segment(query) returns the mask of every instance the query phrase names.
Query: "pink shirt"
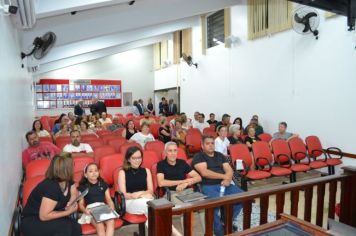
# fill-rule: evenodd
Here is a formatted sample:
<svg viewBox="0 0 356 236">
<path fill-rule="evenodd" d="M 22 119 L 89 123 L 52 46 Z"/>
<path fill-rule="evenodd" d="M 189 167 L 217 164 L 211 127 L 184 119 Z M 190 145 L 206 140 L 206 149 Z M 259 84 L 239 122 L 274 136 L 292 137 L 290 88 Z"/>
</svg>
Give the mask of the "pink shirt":
<svg viewBox="0 0 356 236">
<path fill-rule="evenodd" d="M 40 159 L 52 159 L 56 154 L 60 153 L 60 149 L 52 143 L 43 141 L 42 143 L 41 141 L 38 147 L 29 147 L 22 152 L 22 162 L 24 167 L 26 167 L 26 166 L 30 161 Z"/>
</svg>

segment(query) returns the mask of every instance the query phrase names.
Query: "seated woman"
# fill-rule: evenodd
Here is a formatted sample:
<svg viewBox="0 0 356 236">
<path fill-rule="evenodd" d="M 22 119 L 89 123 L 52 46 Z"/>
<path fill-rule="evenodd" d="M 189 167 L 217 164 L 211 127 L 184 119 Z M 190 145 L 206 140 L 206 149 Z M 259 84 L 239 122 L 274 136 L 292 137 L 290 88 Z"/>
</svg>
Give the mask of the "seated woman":
<svg viewBox="0 0 356 236">
<path fill-rule="evenodd" d="M 234 144 L 238 144 L 243 143 L 243 141 L 241 137 L 241 131 L 242 133 L 240 126 L 241 125 L 235 124 L 234 124 L 229 127 L 229 133 L 232 135 L 228 138 L 229 140 L 231 145 Z"/>
<path fill-rule="evenodd" d="M 70 136 L 70 132 L 69 125 L 67 124 L 61 124 L 60 129 L 55 135 L 54 138 L 55 140 L 57 137 L 64 136 Z"/>
<path fill-rule="evenodd" d="M 258 141 L 261 141 L 260 138 L 258 138 L 255 134 L 255 128 L 251 126 L 248 129 L 248 134 L 246 138 L 245 137 L 245 142 L 247 146 L 248 146 L 250 151 L 252 151 L 252 144 Z"/>
<path fill-rule="evenodd" d="M 242 118 L 238 117 L 234 120 L 233 124 L 236 124 L 240 126 L 241 136 L 243 133 L 244 128 L 243 125 Z"/>
<path fill-rule="evenodd" d="M 143 154 L 141 150 L 137 147 L 131 147 L 127 150 L 124 161 L 123 169 L 119 171 L 119 176 L 118 181 L 119 187 L 119 191 L 123 193 L 125 197 L 126 211 L 131 214 L 144 214 L 147 218 L 148 212 L 147 202 L 154 199 L 153 194 L 153 187 L 152 176 L 150 170 L 146 168 L 141 167 L 143 160 Z M 172 225 L 172 232 L 175 236 L 181 235 Z M 146 220 L 146 227 L 148 223 Z"/>
<path fill-rule="evenodd" d="M 185 113 L 182 113 L 180 117 L 181 119 L 182 128 L 186 130 L 190 129 L 192 127 L 192 123 L 190 119 L 188 119 Z"/>
<path fill-rule="evenodd" d="M 146 143 L 151 141 L 155 141 L 154 137 L 153 136 L 150 132 L 150 128 L 149 124 L 145 123 L 143 123 L 141 127 L 141 132 L 138 132 L 133 135 L 130 139 L 129 142 L 133 142 L 134 141 L 138 143 L 144 148 L 144 147 Z"/>
<path fill-rule="evenodd" d="M 185 144 L 186 130 L 182 128 L 182 121 L 180 118 L 176 118 L 175 122 L 175 126 L 174 127 L 171 131 L 171 140 L 177 143 L 178 145 L 178 147 L 185 149 Z"/>
<path fill-rule="evenodd" d="M 98 135 L 93 130 L 89 129 L 89 124 L 85 121 L 81 121 L 80 124 L 80 131 L 81 135 L 94 135 L 98 137 Z"/>
<path fill-rule="evenodd" d="M 56 155 L 52 160 L 46 174 L 46 178 L 33 189 L 24 208 L 22 215 L 21 231 L 24 235 L 49 236 L 47 235 L 70 236 L 81 236 L 81 227 L 76 221 L 68 216 L 77 211 L 78 208 L 77 203 L 71 204 L 77 196 L 77 190 L 73 180 L 73 162 L 70 153 L 62 153 Z"/>
<path fill-rule="evenodd" d="M 44 129 L 43 128 L 42 124 L 40 120 L 36 120 L 33 122 L 32 129 L 33 131 L 37 133 L 38 137 L 50 137 L 50 135 L 48 131 Z"/>
<path fill-rule="evenodd" d="M 171 136 L 170 129 L 169 125 L 167 121 L 167 118 L 162 116 L 160 119 L 160 125 L 161 125 L 159 129 L 159 136 L 162 142 L 166 143 L 170 141 L 171 141 Z"/>
<path fill-rule="evenodd" d="M 98 131 L 104 130 L 104 128 L 102 124 L 98 119 L 95 124 L 95 129 L 93 130 Z"/>
<path fill-rule="evenodd" d="M 94 130 L 95 130 L 95 124 L 97 120 L 96 121 L 96 116 L 94 115 L 90 115 L 88 125 L 89 123 L 89 129 Z"/>
<path fill-rule="evenodd" d="M 215 151 L 218 152 L 219 152 L 226 156 L 228 155 L 228 147 L 230 144 L 230 143 L 227 137 L 227 127 L 222 125 L 218 126 L 217 129 L 218 136 L 215 140 Z"/>
<path fill-rule="evenodd" d="M 122 132 L 122 137 L 126 138 L 128 141 L 136 132 L 137 134 L 137 131 L 135 127 L 134 122 L 133 120 L 130 120 L 126 122 L 125 128 Z"/>
</svg>

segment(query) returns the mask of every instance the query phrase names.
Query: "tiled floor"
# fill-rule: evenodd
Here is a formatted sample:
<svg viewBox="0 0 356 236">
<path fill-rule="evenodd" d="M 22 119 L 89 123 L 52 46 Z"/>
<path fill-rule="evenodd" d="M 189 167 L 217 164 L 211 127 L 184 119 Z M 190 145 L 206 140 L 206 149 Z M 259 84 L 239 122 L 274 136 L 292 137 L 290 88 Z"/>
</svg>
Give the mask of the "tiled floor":
<svg viewBox="0 0 356 236">
<path fill-rule="evenodd" d="M 249 191 L 257 190 L 263 188 L 268 188 L 268 187 L 281 185 L 283 181 L 289 181 L 289 178 L 283 177 L 276 177 L 266 180 L 256 181 L 253 185 L 249 185 Z M 115 235 L 133 235 L 134 232 L 138 231 L 138 225 L 129 225 L 121 228 L 116 231 Z M 316 171 L 310 171 L 307 173 L 297 174 L 297 180 L 300 181 L 313 178 L 320 177 L 320 173 Z M 203 236 L 203 233 L 201 223 L 197 213 L 195 214 L 194 225 L 194 235 L 199 236 Z M 299 202 L 298 217 L 303 219 L 304 215 L 304 192 L 300 190 L 299 195 Z M 328 184 L 325 189 L 324 210 L 324 226 L 326 226 L 327 217 L 328 209 L 328 201 L 329 197 Z M 315 223 L 316 213 L 316 205 L 317 197 L 316 188 L 314 188 L 313 200 L 312 207 L 312 223 Z M 270 196 L 269 201 L 269 212 L 271 215 L 275 215 L 276 209 L 275 196 Z M 290 213 L 290 195 L 288 192 L 285 196 L 285 203 L 284 212 L 288 214 Z M 173 222 L 176 228 L 182 233 L 182 228 L 180 218 L 178 215 L 173 218 Z M 339 203 L 340 193 L 340 186 L 338 186 L 337 201 Z M 256 205 L 258 206 L 260 200 L 256 199 Z"/>
</svg>

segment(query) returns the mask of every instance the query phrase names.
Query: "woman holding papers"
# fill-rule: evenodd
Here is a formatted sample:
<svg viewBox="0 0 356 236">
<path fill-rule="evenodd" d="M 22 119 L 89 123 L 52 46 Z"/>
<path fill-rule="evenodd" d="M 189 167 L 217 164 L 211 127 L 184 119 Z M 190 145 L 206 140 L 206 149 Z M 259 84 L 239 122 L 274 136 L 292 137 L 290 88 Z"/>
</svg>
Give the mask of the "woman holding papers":
<svg viewBox="0 0 356 236">
<path fill-rule="evenodd" d="M 70 153 L 62 153 L 56 155 L 52 160 L 45 176 L 45 179 L 41 182 L 33 189 L 23 210 L 23 217 L 21 226 L 21 230 L 24 235 L 49 236 L 47 235 L 70 236 L 81 236 L 81 227 L 77 222 L 68 216 L 77 211 L 78 207 L 76 203 L 72 204 L 77 195 L 77 190 L 73 181 L 73 163 Z"/>
</svg>

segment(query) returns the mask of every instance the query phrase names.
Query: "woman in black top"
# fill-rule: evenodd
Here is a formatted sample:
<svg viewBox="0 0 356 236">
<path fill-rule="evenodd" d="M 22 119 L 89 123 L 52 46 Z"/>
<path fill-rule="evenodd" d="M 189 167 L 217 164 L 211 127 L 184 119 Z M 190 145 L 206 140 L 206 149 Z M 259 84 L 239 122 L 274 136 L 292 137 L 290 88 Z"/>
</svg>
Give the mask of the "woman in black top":
<svg viewBox="0 0 356 236">
<path fill-rule="evenodd" d="M 240 126 L 241 134 L 243 134 L 244 127 L 243 126 L 242 118 L 238 117 L 234 120 L 233 124 L 236 124 Z"/>
<path fill-rule="evenodd" d="M 153 199 L 153 186 L 151 173 L 149 169 L 141 167 L 143 155 L 141 150 L 137 147 L 130 147 L 127 151 L 125 157 L 123 168 L 119 173 L 119 177 L 118 181 L 119 185 L 119 190 L 124 194 L 126 201 L 126 212 L 133 214 L 143 214 L 147 216 L 148 214 L 147 202 Z"/>
<path fill-rule="evenodd" d="M 136 133 L 137 133 L 137 131 L 135 127 L 134 122 L 133 120 L 130 120 L 126 122 L 125 128 L 122 133 L 122 137 L 127 138 L 125 139 L 130 140 L 131 137 Z"/>
<path fill-rule="evenodd" d="M 161 117 L 160 121 L 160 125 L 161 125 L 159 129 L 160 140 L 165 143 L 171 141 L 171 134 L 169 124 L 168 125 L 166 117 Z"/>
<path fill-rule="evenodd" d="M 154 107 L 152 102 L 152 98 L 149 98 L 148 100 L 146 109 L 151 115 L 155 115 Z"/>
<path fill-rule="evenodd" d="M 245 139 L 245 142 L 247 146 L 248 146 L 250 151 L 252 151 L 252 144 L 258 141 L 261 141 L 260 138 L 258 138 L 255 134 L 255 128 L 251 126 L 248 129 L 248 135 Z"/>
<path fill-rule="evenodd" d="M 78 207 L 75 202 L 72 206 L 71 204 L 77 196 L 77 191 L 73 181 L 73 163 L 70 153 L 64 153 L 56 155 L 53 159 L 46 173 L 46 178 L 33 189 L 24 208 L 22 216 L 21 232 L 26 236 L 30 236 L 34 235 L 39 236 L 50 236 L 54 235 L 59 236 L 81 236 L 81 227 L 77 222 L 68 216 L 77 211 Z"/>
<path fill-rule="evenodd" d="M 229 132 L 231 135 L 232 136 L 228 137 L 229 140 L 231 145 L 234 144 L 238 144 L 243 143 L 243 141 L 241 137 L 241 130 L 239 125 L 235 124 L 234 124 L 229 127 Z"/>
</svg>

